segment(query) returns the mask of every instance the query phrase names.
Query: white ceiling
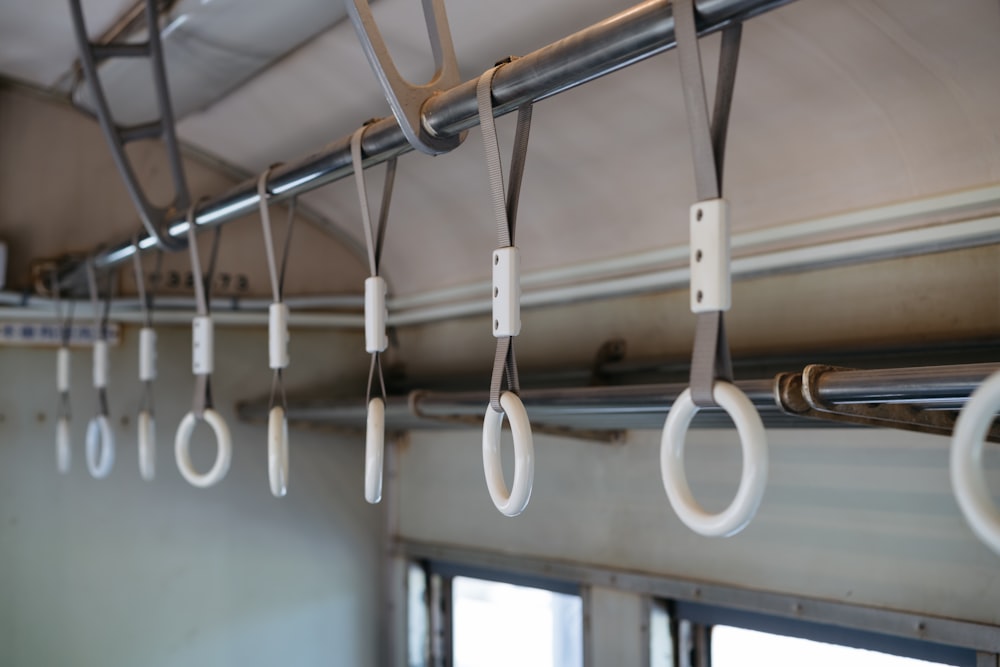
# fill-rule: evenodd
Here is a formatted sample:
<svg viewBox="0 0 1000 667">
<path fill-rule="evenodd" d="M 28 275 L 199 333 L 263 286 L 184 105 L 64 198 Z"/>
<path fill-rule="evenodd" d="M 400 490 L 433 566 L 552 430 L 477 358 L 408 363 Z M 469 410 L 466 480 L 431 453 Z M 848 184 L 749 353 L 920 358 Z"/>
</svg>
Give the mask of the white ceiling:
<svg viewBox="0 0 1000 667">
<path fill-rule="evenodd" d="M 727 161 L 726 193 L 732 204 L 734 229 L 741 231 L 1000 181 L 1000 10 L 995 0 L 845 0 L 800 0 L 747 23 L 735 97 Z M 517 234 L 525 270 L 561 266 L 683 243 L 694 190 L 675 54 L 669 53 L 538 104 L 536 108 Z M 184 118 L 178 127 L 183 140 L 252 173 L 274 162 L 299 157 L 349 133 L 367 118 L 390 113 L 349 24 L 343 22 L 286 57 L 212 107 Z M 495 239 L 480 134 L 475 129 L 453 154 L 432 158 L 413 153 L 401 159 L 383 265 L 396 295 L 485 280 Z M 502 56 L 526 53 L 628 7 L 628 0 L 510 0 L 500 6 L 480 0 L 447 4 L 463 78 L 472 78 Z M 73 51 L 63 1 L 3 4 L 0 8 L 0 71 L 47 86 L 71 65 Z M 410 0 L 379 0 L 374 13 L 405 74 L 425 77 L 430 62 L 417 2 Z M 362 232 L 352 183 L 347 179 L 307 195 L 306 201 L 360 240 Z M 501 144 L 510 147 L 512 118 L 501 121 Z M 706 63 L 713 63 L 718 38 L 705 39 Z M 106 22 L 124 4 L 102 0 Z M 373 186 L 381 180 L 379 168 L 369 178 Z"/>
</svg>

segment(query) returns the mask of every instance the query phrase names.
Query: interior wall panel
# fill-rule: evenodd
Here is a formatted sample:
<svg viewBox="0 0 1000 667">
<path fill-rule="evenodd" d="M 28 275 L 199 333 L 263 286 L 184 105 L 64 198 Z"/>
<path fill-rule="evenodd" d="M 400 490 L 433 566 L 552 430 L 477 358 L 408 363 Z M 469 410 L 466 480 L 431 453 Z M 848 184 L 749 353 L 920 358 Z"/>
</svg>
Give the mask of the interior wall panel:
<svg viewBox="0 0 1000 667">
<path fill-rule="evenodd" d="M 267 396 L 271 379 L 264 331 L 218 328 L 214 400 L 233 432 L 233 464 L 226 478 L 212 489 L 195 489 L 182 479 L 173 460 L 174 431 L 191 404 L 190 333 L 186 328 L 159 328 L 159 377 L 155 389 L 158 450 L 156 480 L 146 483 L 139 477 L 134 418 L 138 408 L 137 329 L 126 328 L 122 344 L 111 351 L 110 410 L 117 442 L 115 468 L 106 480 L 91 479 L 84 466 L 84 430 L 97 402 L 90 384 L 90 351 L 73 349 L 72 419 L 73 461 L 68 476 L 55 472 L 55 351 L 4 347 L 0 352 L 5 381 L 0 386 L 0 630 L 0 662 L 6 666 L 71 665 L 101 667 L 207 665 L 228 666 L 378 664 L 383 508 L 368 505 L 363 498 L 363 444 L 359 437 L 291 430 L 289 493 L 284 499 L 273 499 L 268 486 L 265 426 L 238 423 L 232 407 L 237 400 Z M 358 335 L 293 331 L 288 379 L 290 391 L 344 376 L 361 379 L 368 363 L 364 355 L 328 355 L 328 348 L 361 349 Z M 194 460 L 200 470 L 210 467 L 214 452 L 207 427 L 195 431 Z"/>
<path fill-rule="evenodd" d="M 1000 583 L 997 555 L 980 543 L 967 526 L 952 495 L 948 472 L 948 440 L 942 437 L 881 430 L 769 430 L 770 476 L 759 514 L 742 533 L 730 538 L 704 538 L 685 528 L 669 506 L 659 474 L 659 431 L 633 431 L 622 446 L 535 435 L 535 478 L 530 504 L 516 519 L 503 516 L 492 505 L 484 481 L 479 431 L 459 432 L 415 432 L 400 454 L 399 533 L 403 538 L 503 552 L 515 563 L 518 554 L 559 560 L 992 624 L 1000 622 Z M 694 430 L 687 438 L 686 468 L 696 499 L 710 511 L 722 510 L 735 492 L 741 463 L 735 430 Z M 1000 452 L 991 447 L 984 458 L 992 489 L 1000 489 Z M 508 482 L 513 461 L 507 461 Z"/>
</svg>

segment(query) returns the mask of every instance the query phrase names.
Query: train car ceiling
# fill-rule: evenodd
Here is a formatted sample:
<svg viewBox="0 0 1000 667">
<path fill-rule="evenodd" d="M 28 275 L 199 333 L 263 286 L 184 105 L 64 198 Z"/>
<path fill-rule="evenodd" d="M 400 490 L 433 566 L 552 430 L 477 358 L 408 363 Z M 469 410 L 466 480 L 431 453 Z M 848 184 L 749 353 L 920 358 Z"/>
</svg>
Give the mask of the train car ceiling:
<svg viewBox="0 0 1000 667">
<path fill-rule="evenodd" d="M 461 84 L 437 93 L 422 106 L 420 131 L 457 146 L 432 157 L 409 145 L 341 2 L 180 0 L 158 4 L 188 200 L 155 222 L 178 251 L 159 254 L 144 230 L 94 115 L 94 92 L 85 84 L 68 9 L 60 3 L 0 4 L 0 239 L 7 249 L 0 322 L 52 324 L 70 301 L 86 335 L 108 334 L 113 351 L 134 358 L 143 342 L 131 334 L 149 320 L 136 297 L 156 273 L 155 321 L 162 329 L 157 409 L 178 417 L 218 409 L 219 467 L 227 470 L 225 421 L 241 500 L 278 533 L 289 516 L 266 502 L 287 503 L 302 515 L 292 566 L 297 602 L 323 568 L 306 554 L 314 541 L 329 558 L 343 558 L 345 570 L 323 584 L 324 601 L 347 599 L 344 609 L 376 617 L 380 632 L 399 641 L 402 625 L 397 583 L 410 560 L 548 575 L 616 595 L 657 596 L 709 605 L 725 600 L 864 631 L 855 607 L 884 611 L 878 631 L 986 652 L 996 665 L 1000 534 L 987 482 L 996 482 L 996 451 L 977 448 L 1000 437 L 988 404 L 1000 394 L 995 340 L 1000 319 L 1000 13 L 994 0 L 705 0 L 698 3 L 705 86 L 712 106 L 724 29 L 745 18 L 726 144 L 725 200 L 693 211 L 695 200 L 715 200 L 697 187 L 691 151 L 708 146 L 691 133 L 672 7 L 666 0 L 453 2 L 447 8 Z M 690 291 L 691 227 L 703 212 L 722 230 L 714 306 L 727 314 L 706 387 L 726 377 L 723 350 L 735 359 L 735 387 L 764 419 L 771 457 L 747 447 L 737 457 L 726 418 L 714 407 L 690 436 L 691 485 L 712 511 L 722 508 L 747 463 L 761 475 L 747 516 L 696 536 L 669 510 L 667 412 L 685 398 L 700 300 L 714 291 Z M 91 371 L 78 356 L 59 367 L 57 417 L 78 427 L 92 414 L 69 397 L 69 367 L 97 394 L 96 417 L 137 414 L 138 396 L 104 386 L 136 386 L 131 361 Z M 431 49 L 417 2 L 379 0 L 371 10 L 402 75 L 417 82 L 432 77 Z M 143 58 L 99 59 L 98 70 L 117 121 L 144 124 L 161 111 Z M 37 371 L 54 350 L 0 351 L 35 392 L 2 385 L 12 430 L 27 439 L 50 441 L 48 412 L 29 397 L 56 388 Z M 150 35 L 142 2 L 85 1 L 89 39 L 137 42 Z M 137 140 L 124 151 L 139 179 L 159 203 L 175 194 L 163 141 Z M 229 537 L 281 559 L 253 538 L 257 524 L 231 508 L 198 524 L 214 531 L 206 567 L 225 570 Z M 535 102 L 518 201 L 504 203 L 503 177 L 517 130 L 513 111 Z M 345 641 L 360 664 L 375 662 L 375 623 L 343 624 L 329 641 Z M 207 624 L 253 603 L 234 578 L 216 588 Z M 43 523 L 47 509 L 0 469 L 0 500 L 6 492 Z M 499 453 L 500 406 L 517 438 L 514 485 Z M 194 294 L 199 275 L 185 246 L 195 228 L 202 264 L 213 266 L 209 299 Z M 163 581 L 142 588 L 152 598 L 175 575 L 151 542 L 141 542 L 143 557 L 154 559 Z M 502 170 L 488 156 L 480 136 L 495 107 Z M 54 596 L 54 586 L 18 551 L 18 570 Z M 103 302 L 86 278 L 116 275 L 118 289 Z M 977 447 L 955 448 L 951 462 L 943 436 L 957 428 Z M 892 426 L 895 430 L 804 430 L 810 424 Z M 32 618 L 44 616 L 26 585 L 0 581 L 29 602 Z M 760 505 L 757 522 L 734 539 L 707 541 L 702 535 L 734 535 Z M 41 466 L 42 454 L 18 444 L 16 460 Z M 91 435 L 91 469 L 110 438 Z M 196 486 L 212 486 L 182 460 L 183 477 Z M 956 428 L 957 410 L 971 403 L 979 415 Z M 175 422 L 156 426 L 161 442 L 173 441 Z M 285 218 L 295 223 L 284 268 Z M 378 226 L 392 188 L 384 240 Z M 351 173 L 363 163 L 370 192 Z M 102 331 L 100 309 L 120 327 Z"/>
</svg>

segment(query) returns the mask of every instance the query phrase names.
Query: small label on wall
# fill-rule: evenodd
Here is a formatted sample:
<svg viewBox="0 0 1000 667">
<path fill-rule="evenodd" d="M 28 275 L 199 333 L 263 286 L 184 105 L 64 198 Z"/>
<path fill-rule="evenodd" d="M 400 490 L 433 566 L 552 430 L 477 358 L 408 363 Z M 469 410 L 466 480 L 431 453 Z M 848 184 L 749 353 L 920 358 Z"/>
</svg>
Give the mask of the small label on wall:
<svg viewBox="0 0 1000 667">
<path fill-rule="evenodd" d="M 62 327 L 56 322 L 15 322 L 0 322 L 0 345 L 25 346 L 56 347 L 62 345 Z M 70 333 L 70 346 L 90 346 L 98 337 L 98 327 L 92 324 L 73 324 Z M 107 329 L 107 338 L 110 345 L 115 346 L 120 343 L 120 326 L 116 323 L 109 323 Z"/>
</svg>

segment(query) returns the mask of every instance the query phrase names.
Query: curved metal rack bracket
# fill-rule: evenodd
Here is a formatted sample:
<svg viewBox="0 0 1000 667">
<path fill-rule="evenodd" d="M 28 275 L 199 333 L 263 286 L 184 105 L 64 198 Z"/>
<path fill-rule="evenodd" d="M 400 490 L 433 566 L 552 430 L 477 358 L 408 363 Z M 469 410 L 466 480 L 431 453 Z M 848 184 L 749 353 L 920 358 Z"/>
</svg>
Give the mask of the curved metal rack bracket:
<svg viewBox="0 0 1000 667">
<path fill-rule="evenodd" d="M 465 136 L 465 132 L 446 137 L 434 135 L 424 126 L 422 112 L 423 105 L 431 96 L 454 87 L 461 83 L 460 75 L 443 0 L 422 0 L 424 16 L 435 65 L 435 72 L 429 83 L 414 85 L 402 77 L 394 63 L 371 12 L 368 0 L 347 0 L 346 7 L 367 58 L 370 63 L 406 139 L 418 151 L 433 155 L 449 152 L 461 144 Z"/>
<path fill-rule="evenodd" d="M 159 14 L 156 0 L 146 0 L 145 12 L 149 39 L 143 43 L 96 44 L 89 41 L 82 7 L 82 0 L 70 0 L 71 14 L 80 55 L 80 61 L 95 104 L 98 120 L 115 162 L 147 233 L 157 246 L 167 250 L 178 250 L 185 244 L 160 231 L 166 224 L 189 207 L 190 199 L 180 155 L 159 33 Z M 97 62 L 113 58 L 147 58 L 150 62 L 160 115 L 157 120 L 128 127 L 120 127 L 115 122 L 97 72 Z M 161 138 L 166 147 L 174 189 L 174 197 L 166 207 L 157 207 L 150 202 L 125 151 L 125 146 L 131 141 Z"/>
<path fill-rule="evenodd" d="M 958 415 L 956 410 L 929 410 L 902 403 L 831 403 L 822 399 L 819 387 L 819 380 L 825 373 L 852 370 L 828 365 L 815 364 L 805 367 L 802 373 L 782 373 L 775 377 L 774 390 L 776 404 L 787 414 L 809 418 L 875 427 L 889 428 L 948 436 L 952 435 Z M 987 432 L 987 441 L 1000 443 L 1000 424 L 995 423 Z"/>
</svg>

